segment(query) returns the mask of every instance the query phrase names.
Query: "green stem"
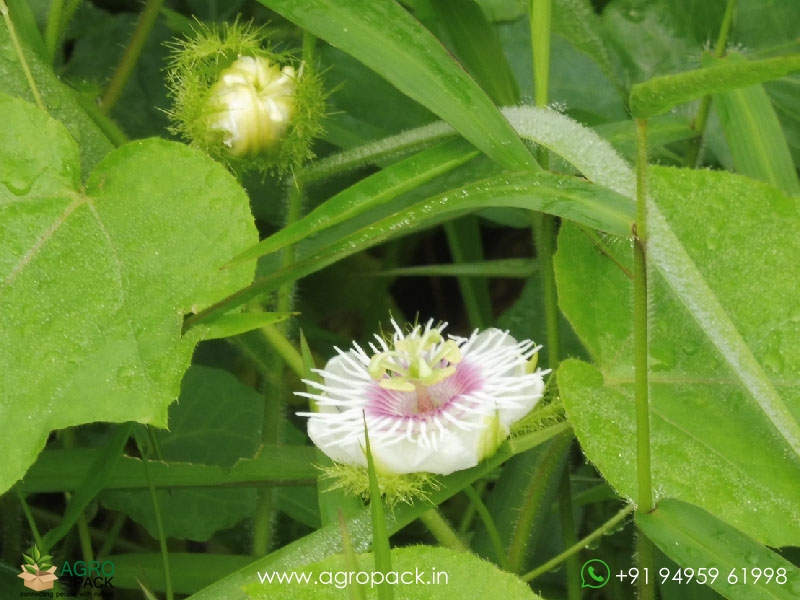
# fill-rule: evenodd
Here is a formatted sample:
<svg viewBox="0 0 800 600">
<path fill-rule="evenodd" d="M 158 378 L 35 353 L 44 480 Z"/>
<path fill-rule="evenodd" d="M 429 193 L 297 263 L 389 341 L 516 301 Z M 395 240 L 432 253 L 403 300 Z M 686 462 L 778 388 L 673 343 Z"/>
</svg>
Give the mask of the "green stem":
<svg viewBox="0 0 800 600">
<path fill-rule="evenodd" d="M 573 509 L 573 501 L 570 476 L 570 463 L 567 459 L 558 491 L 558 501 L 562 539 L 565 547 L 573 547 L 577 542 L 576 526 Z M 567 595 L 568 600 L 580 600 L 582 596 L 582 590 L 579 584 L 580 578 L 580 568 L 578 554 L 572 554 L 566 558 L 566 573 Z"/>
<path fill-rule="evenodd" d="M 646 256 L 647 233 L 646 186 L 647 158 L 646 120 L 637 120 L 638 151 L 637 170 L 636 212 L 637 216 L 634 235 L 634 311 L 633 315 L 634 341 L 635 393 L 637 429 L 637 457 L 638 509 L 649 513 L 653 507 L 650 451 L 650 422 L 648 368 L 648 290 Z"/>
<path fill-rule="evenodd" d="M 686 166 L 692 168 L 696 168 L 710 110 L 712 98 L 711 95 L 707 95 L 702 98 L 697 115 L 692 126 L 699 134 L 690 140 L 687 150 L 686 157 Z M 720 28 L 719 34 L 715 48 L 715 56 L 720 59 L 724 54 L 727 43 L 727 39 L 730 31 L 735 8 L 736 0 L 728 0 L 726 8 Z"/>
<path fill-rule="evenodd" d="M 303 197 L 303 188 L 298 178 L 292 177 L 289 183 L 288 203 L 285 222 L 285 226 L 292 225 L 302 217 Z M 290 282 L 281 286 L 278 291 L 276 312 L 291 312 L 293 304 L 294 283 Z M 290 245 L 284 249 L 282 255 L 282 267 L 287 268 L 291 266 L 295 261 L 295 252 L 294 245 Z"/>
<path fill-rule="evenodd" d="M 288 340 L 284 332 L 279 327 L 272 325 L 268 325 L 261 328 L 260 332 L 273 349 L 278 353 L 285 364 L 301 379 L 306 377 L 302 356 L 292 343 Z"/>
<path fill-rule="evenodd" d="M 458 531 L 460 535 L 466 535 L 470 528 L 474 517 L 477 512 L 476 504 L 470 503 L 465 509 L 458 527 Z M 477 481 L 476 483 L 477 489 L 472 490 L 478 497 L 482 497 L 486 489 L 488 482 L 484 479 Z"/>
<path fill-rule="evenodd" d="M 637 138 L 638 144 L 636 206 L 637 217 L 634 232 L 634 312 L 633 317 L 634 339 L 635 399 L 637 430 L 637 510 L 646 513 L 653 510 L 651 458 L 650 421 L 648 369 L 648 290 L 646 252 L 647 244 L 647 205 L 646 192 L 647 158 L 647 120 L 637 120 Z M 637 558 L 639 568 L 654 572 L 653 551 L 649 541 L 641 531 L 637 538 Z M 655 585 L 645 583 L 643 578 L 638 585 L 640 600 L 652 600 L 655 596 Z"/>
<path fill-rule="evenodd" d="M 432 508 L 420 516 L 420 519 L 437 540 L 441 546 L 461 552 L 470 552 L 469 548 L 461 539 L 457 533 L 436 508 Z"/>
<path fill-rule="evenodd" d="M 546 331 L 545 349 L 547 354 L 547 366 L 554 371 L 558 369 L 560 358 L 560 328 L 558 300 L 553 259 L 556 243 L 556 221 L 551 215 L 536 213 L 533 218 L 535 247 L 541 275 Z M 551 0 L 531 0 L 530 10 L 535 104 L 539 107 L 546 107 L 549 101 L 549 77 L 550 65 L 552 4 Z M 567 458 L 558 491 L 558 501 L 562 538 L 565 546 L 574 546 L 577 539 L 570 476 L 570 463 Z M 580 600 L 582 592 L 578 583 L 580 574 L 577 554 L 566 556 L 566 574 L 567 594 L 568 600 Z M 542 146 L 538 153 L 538 159 L 543 168 L 549 169 L 549 152 Z"/>
<path fill-rule="evenodd" d="M 654 564 L 655 566 L 654 548 L 653 543 L 639 530 L 636 540 L 636 561 L 641 573 L 644 568 L 648 569 L 648 573 L 655 574 Z M 637 578 L 637 596 L 638 600 L 655 600 L 655 583 L 652 579 L 647 583 L 644 577 Z"/>
<path fill-rule="evenodd" d="M 16 492 L 20 505 L 28 523 L 30 529 L 33 535 L 35 543 L 40 550 L 45 553 L 48 553 L 49 549 L 44 547 L 42 543 L 42 539 L 37 525 L 30 508 L 24 496 L 17 490 Z"/>
<path fill-rule="evenodd" d="M 97 104 L 95 100 L 79 92 L 72 95 L 84 111 L 89 117 L 98 127 L 110 142 L 116 147 L 121 146 L 129 141 L 126 135 L 113 120 L 106 115 Z"/>
<path fill-rule="evenodd" d="M 159 503 L 155 487 L 150 476 L 148 458 L 143 452 L 137 441 L 137 445 L 144 469 L 155 517 L 160 550 L 165 581 L 165 591 L 167 600 L 174 600 L 173 584 L 169 562 L 169 555 L 163 521 Z"/>
<path fill-rule="evenodd" d="M 533 218 L 534 241 L 542 279 L 547 337 L 545 341 L 549 368 L 556 370 L 558 366 L 560 339 L 558 302 L 553 265 L 553 253 L 555 246 L 555 219 L 550 215 L 536 213 Z M 530 30 L 533 58 L 534 99 L 536 107 L 546 107 L 549 101 L 549 82 L 551 43 L 551 26 L 552 4 L 551 0 L 530 0 Z M 549 154 L 545 148 L 540 148 L 537 159 L 544 169 L 549 169 Z"/>
<path fill-rule="evenodd" d="M 559 361 L 560 333 L 559 312 L 553 260 L 555 244 L 555 221 L 552 216 L 542 213 L 533 213 L 533 224 L 534 242 L 542 285 L 546 332 L 546 338 L 544 346 L 547 358 L 547 366 L 554 371 L 558 369 Z"/>
<path fill-rule="evenodd" d="M 521 501 L 516 508 L 515 525 L 507 545 L 508 563 L 511 573 L 520 573 L 524 567 L 531 543 L 541 530 L 550 506 L 548 499 L 553 482 L 558 481 L 557 477 L 565 466 L 565 459 L 572 444 L 573 436 L 571 431 L 561 430 L 562 431 L 547 444 L 525 456 L 514 457 L 518 461 L 523 461 L 528 464 L 524 469 L 526 476 L 518 485 Z"/>
<path fill-rule="evenodd" d="M 546 573 L 552 570 L 571 556 L 576 555 L 583 549 L 591 544 L 607 532 L 613 529 L 634 510 L 634 506 L 631 503 L 622 509 L 613 517 L 597 529 L 549 561 L 534 569 L 521 577 L 523 581 L 529 582 Z"/>
<path fill-rule="evenodd" d="M 285 329 L 281 331 L 273 327 L 265 327 L 260 331 L 278 353 L 271 360 L 271 378 L 267 381 L 264 396 L 264 417 L 262 429 L 262 442 L 266 445 L 280 445 L 282 425 L 285 417 L 282 398 L 284 358 L 288 359 L 287 364 L 302 377 L 304 372 L 302 359 L 294 348 L 289 352 L 285 334 Z M 271 546 L 275 509 L 276 492 L 273 486 L 265 486 L 259 489 L 254 520 L 253 556 L 264 556 Z M 302 187 L 296 178 L 292 177 L 289 183 L 290 187 L 286 217 L 286 225 L 296 222 L 302 216 Z M 288 313 L 292 309 L 294 286 L 292 282 L 279 287 L 275 310 Z M 283 251 L 282 266 L 289 267 L 295 260 L 294 248 L 290 246 Z"/>
<path fill-rule="evenodd" d="M 94 560 L 94 554 L 88 522 L 85 511 L 81 511 L 76 520 L 76 524 L 83 558 L 87 563 Z M 65 449 L 73 449 L 77 445 L 75 437 L 74 430 L 70 428 L 66 428 L 60 432 L 62 442 Z M 68 500 L 70 494 L 65 494 Z"/>
<path fill-rule="evenodd" d="M 543 107 L 548 104 L 549 90 L 550 48 L 551 15 L 552 11 L 551 0 L 530 0 L 530 27 L 533 55 L 534 99 L 536 106 Z"/>
<path fill-rule="evenodd" d="M 499 565 L 503 570 L 509 571 L 508 558 L 500 535 L 493 518 L 489 512 L 481 497 L 471 485 L 467 485 L 463 490 L 481 519 L 486 530 L 493 548 L 497 557 Z"/>
<path fill-rule="evenodd" d="M 446 139 L 456 137 L 456 132 L 451 126 L 443 122 L 435 123 L 411 130 L 326 157 L 305 167 L 297 176 L 304 184 L 308 185 L 322 181 L 332 177 L 356 170 L 368 165 L 378 164 L 391 159 L 395 160 L 419 151 Z"/>
<path fill-rule="evenodd" d="M 104 538 L 103 543 L 97 554 L 98 557 L 103 558 L 108 557 L 114 548 L 118 540 L 123 527 L 127 521 L 127 515 L 122 512 L 117 513 L 111 526 Z"/>
<path fill-rule="evenodd" d="M 483 252 L 478 221 L 472 216 L 468 216 L 456 221 L 449 221 L 443 226 L 447 239 L 452 259 L 454 264 L 462 264 L 471 260 L 478 261 L 483 260 Z M 487 283 L 485 278 L 472 278 L 459 276 L 457 279 L 470 325 L 473 329 L 484 329 L 488 327 L 492 320 L 491 302 Z"/>
<path fill-rule="evenodd" d="M 265 382 L 264 399 L 264 415 L 262 429 L 262 444 L 267 445 L 279 445 L 281 437 L 282 427 L 284 419 L 284 407 L 282 399 L 283 388 L 282 383 L 283 362 L 277 354 L 270 357 L 272 377 Z M 275 488 L 271 486 L 263 486 L 258 489 L 258 495 L 254 520 L 254 528 L 252 552 L 253 556 L 263 556 L 267 554 L 271 546 L 275 513 Z"/>
<path fill-rule="evenodd" d="M 132 37 L 106 90 L 101 102 L 101 107 L 105 113 L 109 113 L 120 97 L 126 85 L 132 74 L 147 39 L 155 23 L 165 0 L 147 0 L 140 16 Z"/>
<path fill-rule="evenodd" d="M 48 13 L 45 31 L 45 41 L 47 53 L 50 64 L 54 64 L 60 40 L 60 33 L 62 28 L 64 0 L 52 0 Z"/>
<path fill-rule="evenodd" d="M 17 36 L 15 27 L 10 17 L 7 6 L 3 0 L 0 0 L 0 11 L 8 29 L 10 38 L 15 51 L 19 59 L 21 67 L 27 80 L 37 106 L 42 110 L 47 111 L 26 59 L 21 45 Z"/>
</svg>

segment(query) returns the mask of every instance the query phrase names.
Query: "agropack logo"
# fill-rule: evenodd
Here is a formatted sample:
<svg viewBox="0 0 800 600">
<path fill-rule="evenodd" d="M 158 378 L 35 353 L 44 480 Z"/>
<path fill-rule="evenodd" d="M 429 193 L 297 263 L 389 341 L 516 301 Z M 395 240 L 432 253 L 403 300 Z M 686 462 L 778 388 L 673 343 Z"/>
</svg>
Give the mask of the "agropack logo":
<svg viewBox="0 0 800 600">
<path fill-rule="evenodd" d="M 101 562 L 95 561 L 84 562 L 79 560 L 72 563 L 65 562 L 59 572 L 59 576 L 63 581 L 67 576 L 71 579 L 73 589 L 80 589 L 86 591 L 86 588 L 95 589 L 114 589 L 112 582 L 115 569 L 114 563 L 110 561 L 105 561 Z"/>
<path fill-rule="evenodd" d="M 114 588 L 112 581 L 116 565 L 111 561 L 92 561 L 86 562 L 79 560 L 73 562 L 65 561 L 56 575 L 57 567 L 50 563 L 53 557 L 49 555 L 43 555 L 35 544 L 27 553 L 23 553 L 25 564 L 21 565 L 22 571 L 18 576 L 23 579 L 25 587 L 38 592 L 53 589 L 55 581 L 59 580 L 73 590 L 58 594 L 63 597 L 74 597 L 90 595 L 100 595 L 104 597 L 113 592 L 107 591 Z M 79 589 L 82 593 L 78 594 L 74 591 Z"/>
<path fill-rule="evenodd" d="M 18 576 L 24 580 L 24 586 L 35 591 L 42 591 L 52 589 L 55 581 L 59 578 L 55 575 L 56 567 L 49 562 L 53 557 L 50 555 L 42 555 L 35 544 L 29 551 L 27 555 L 23 553 L 25 564 L 21 565 L 23 571 Z"/>
</svg>

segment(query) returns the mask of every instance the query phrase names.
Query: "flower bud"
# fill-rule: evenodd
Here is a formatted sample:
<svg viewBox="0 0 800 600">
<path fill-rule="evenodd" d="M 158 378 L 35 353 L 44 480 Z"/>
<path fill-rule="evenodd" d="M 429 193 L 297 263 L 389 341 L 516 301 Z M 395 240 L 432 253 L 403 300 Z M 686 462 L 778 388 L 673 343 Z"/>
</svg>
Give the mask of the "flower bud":
<svg viewBox="0 0 800 600">
<path fill-rule="evenodd" d="M 320 133 L 320 120 L 324 112 L 325 97 L 320 80 L 309 64 L 300 63 L 288 53 L 278 53 L 263 47 L 264 30 L 237 22 L 224 25 L 219 29 L 199 25 L 191 38 L 173 44 L 172 61 L 168 71 L 168 84 L 175 104 L 169 114 L 173 124 L 172 131 L 237 170 L 288 171 L 313 155 L 310 149 L 312 139 Z"/>
<path fill-rule="evenodd" d="M 212 87 L 210 95 L 208 125 L 210 129 L 224 132 L 223 142 L 234 156 L 252 155 L 273 147 L 283 136 L 295 112 L 296 73 L 292 66 L 280 67 L 261 57 L 239 57 L 228 69 L 223 70 L 217 83 Z"/>
</svg>

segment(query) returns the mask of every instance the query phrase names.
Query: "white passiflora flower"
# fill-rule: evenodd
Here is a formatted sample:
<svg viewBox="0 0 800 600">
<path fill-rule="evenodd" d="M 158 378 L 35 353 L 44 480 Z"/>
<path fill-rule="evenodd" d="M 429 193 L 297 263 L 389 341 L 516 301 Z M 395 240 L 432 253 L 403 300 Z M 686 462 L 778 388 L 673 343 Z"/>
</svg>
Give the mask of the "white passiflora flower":
<svg viewBox="0 0 800 600">
<path fill-rule="evenodd" d="M 347 353 L 337 348 L 338 355 L 330 360 L 324 370 L 315 370 L 324 378 L 322 383 L 305 381 L 316 393 L 297 393 L 315 401 L 317 412 L 298 414 L 309 417 L 308 433 L 314 443 L 333 460 L 345 464 L 366 467 L 364 426 L 365 420 L 376 468 L 381 472 L 447 474 L 472 467 L 493 454 L 510 433 L 510 426 L 527 414 L 544 394 L 544 371 L 534 370 L 532 359 L 539 349 L 530 341 L 518 342 L 506 332 L 497 329 L 475 332 L 468 338 L 450 336 L 445 340 L 441 333 L 447 324 L 436 326 L 430 320 L 424 327 L 417 325 L 406 334 L 392 321 L 395 332 L 390 341 L 376 335 L 376 344 L 369 343 L 370 355 L 356 343 Z"/>
<path fill-rule="evenodd" d="M 224 143 L 235 157 L 255 154 L 269 148 L 280 140 L 291 120 L 295 110 L 296 72 L 290 65 L 282 68 L 262 57 L 242 56 L 221 73 L 210 94 L 208 125 L 210 129 L 224 132 Z"/>
</svg>

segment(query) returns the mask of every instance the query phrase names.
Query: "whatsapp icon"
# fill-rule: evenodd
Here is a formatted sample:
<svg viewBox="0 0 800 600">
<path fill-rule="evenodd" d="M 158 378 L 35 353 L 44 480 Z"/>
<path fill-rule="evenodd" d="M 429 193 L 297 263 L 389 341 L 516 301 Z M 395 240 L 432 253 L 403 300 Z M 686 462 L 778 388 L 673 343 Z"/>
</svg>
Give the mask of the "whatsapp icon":
<svg viewBox="0 0 800 600">
<path fill-rule="evenodd" d="M 601 588 L 607 584 L 611 577 L 610 569 L 606 563 L 599 559 L 591 559 L 583 564 L 581 571 L 582 587 L 596 588 Z"/>
</svg>

